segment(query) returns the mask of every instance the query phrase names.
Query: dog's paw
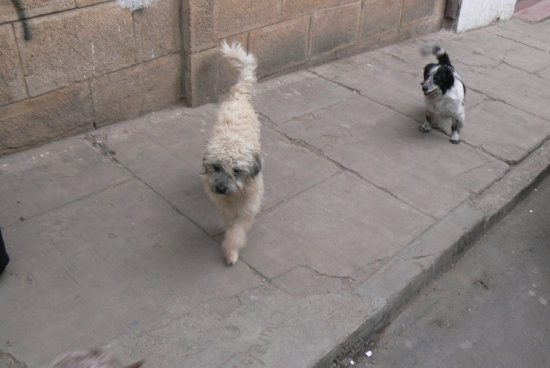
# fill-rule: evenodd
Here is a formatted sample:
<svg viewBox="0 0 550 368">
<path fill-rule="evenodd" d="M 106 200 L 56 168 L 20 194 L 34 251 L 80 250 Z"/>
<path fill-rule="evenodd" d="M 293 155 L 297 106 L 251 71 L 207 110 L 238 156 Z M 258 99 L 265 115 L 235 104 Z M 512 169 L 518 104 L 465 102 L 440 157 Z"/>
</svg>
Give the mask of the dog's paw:
<svg viewBox="0 0 550 368">
<path fill-rule="evenodd" d="M 451 138 L 450 137 L 450 142 L 453 144 L 459 144 L 460 142 L 460 137 L 458 133 L 454 132 L 453 131 Z"/>
<path fill-rule="evenodd" d="M 419 130 L 424 133 L 427 133 L 431 131 L 431 125 L 427 122 L 425 122 L 425 123 L 419 126 Z"/>
<path fill-rule="evenodd" d="M 227 265 L 233 265 L 238 261 L 239 255 L 238 251 L 229 250 L 225 252 L 225 258 Z"/>
</svg>

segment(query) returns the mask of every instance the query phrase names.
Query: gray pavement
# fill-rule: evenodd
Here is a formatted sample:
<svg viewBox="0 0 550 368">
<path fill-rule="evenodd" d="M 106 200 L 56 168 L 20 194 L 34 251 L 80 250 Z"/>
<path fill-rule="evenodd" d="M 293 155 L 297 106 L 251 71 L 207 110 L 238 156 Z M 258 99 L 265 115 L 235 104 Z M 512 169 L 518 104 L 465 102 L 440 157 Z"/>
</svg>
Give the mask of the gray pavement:
<svg viewBox="0 0 550 368">
<path fill-rule="evenodd" d="M 0 158 L 0 224 L 12 261 L 0 279 L 0 353 L 30 367 L 42 366 L 64 351 L 102 345 L 126 362 L 146 358 L 148 367 L 326 367 L 342 361 L 367 338 L 393 318 L 427 283 L 449 267 L 457 255 L 507 212 L 550 166 L 550 21 L 534 24 L 514 20 L 463 34 L 441 32 L 261 82 L 254 104 L 262 121 L 262 143 L 265 165 L 265 201 L 236 266 L 225 267 L 219 246 L 223 230 L 218 213 L 206 196 L 199 177 L 202 153 L 217 109 L 213 103 L 196 108 L 177 107 Z M 423 97 L 419 86 L 423 65 L 434 60 L 419 55 L 420 45 L 434 40 L 446 48 L 468 87 L 467 116 L 460 146 L 448 143 L 448 125 L 426 135 L 416 129 L 423 119 Z"/>
<path fill-rule="evenodd" d="M 534 187 L 529 196 L 471 248 L 456 265 L 428 288 L 373 341 L 367 341 L 363 352 L 343 365 L 350 367 L 353 360 L 355 367 L 399 368 L 406 367 L 465 367 L 472 368 L 511 367 L 537 368 L 550 366 L 550 351 L 547 346 L 550 339 L 550 308 L 547 303 L 550 298 L 550 216 L 550 177 L 546 177 L 543 181 Z M 367 351 L 371 351 L 371 357 L 366 356 Z"/>
</svg>

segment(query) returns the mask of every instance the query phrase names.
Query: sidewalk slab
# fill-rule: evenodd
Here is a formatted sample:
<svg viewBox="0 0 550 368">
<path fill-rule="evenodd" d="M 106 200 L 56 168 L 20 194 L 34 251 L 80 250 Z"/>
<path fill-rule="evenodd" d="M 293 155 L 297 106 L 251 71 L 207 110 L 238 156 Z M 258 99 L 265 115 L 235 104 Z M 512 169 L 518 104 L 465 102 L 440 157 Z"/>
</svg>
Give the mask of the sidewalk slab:
<svg viewBox="0 0 550 368">
<path fill-rule="evenodd" d="M 347 277 L 355 279 L 358 274 L 363 273 L 370 264 L 376 265 L 380 261 L 390 257 L 399 250 L 402 245 L 408 243 L 434 222 L 428 217 L 348 173 L 343 173 L 328 179 L 292 201 L 287 202 L 266 214 L 258 220 L 255 230 L 251 233 L 250 242 L 257 245 L 243 251 L 242 256 L 246 263 L 259 270 L 269 279 L 279 276 L 296 267 L 301 266 L 309 268 L 320 274 L 335 277 Z M 290 282 L 299 282 L 298 278 Z M 314 213 L 315 221 L 311 221 Z"/>
<path fill-rule="evenodd" d="M 359 97 L 319 111 L 314 114 L 286 123 L 281 129 L 285 134 L 305 141 L 324 152 L 331 158 L 357 173 L 367 181 L 391 193 L 404 202 L 423 213 L 439 219 L 471 195 L 482 190 L 506 171 L 508 166 L 465 145 L 452 145 L 447 137 L 439 132 L 423 133 L 419 131 L 417 122 L 392 110 Z"/>
<path fill-rule="evenodd" d="M 68 350 L 104 346 L 126 363 L 146 358 L 146 367 L 336 367 L 413 299 L 418 291 L 450 266 L 471 243 L 505 214 L 550 168 L 550 86 L 549 21 L 533 24 L 514 20 L 458 35 L 440 32 L 259 83 L 254 104 L 261 117 L 266 198 L 237 264 L 227 268 L 219 248 L 223 230 L 219 215 L 205 194 L 200 177 L 202 155 L 217 111 L 214 103 L 195 108 L 178 106 L 23 152 L 0 157 L 0 223 L 12 261 L 0 279 L 0 355 L 7 354 L 30 367 L 41 367 Z M 466 119 L 461 145 L 450 144 L 447 121 L 427 135 L 417 130 L 424 117 L 423 97 L 419 84 L 424 65 L 433 59 L 419 54 L 421 44 L 435 41 L 447 50 L 468 86 Z"/>
<path fill-rule="evenodd" d="M 469 110 L 467 119 L 470 123 L 463 135 L 463 140 L 469 145 L 482 148 L 487 153 L 509 164 L 516 164 L 523 159 L 539 145 L 541 137 L 550 138 L 550 122 L 536 117 L 502 102 L 493 100 L 484 102 Z"/>
<path fill-rule="evenodd" d="M 296 116 L 301 116 L 346 99 L 353 95 L 353 92 L 346 88 L 341 87 L 329 81 L 317 77 L 308 71 L 301 71 L 270 80 L 263 83 L 258 87 L 256 95 L 256 102 L 257 112 L 269 117 L 271 122 L 278 124 L 282 123 Z M 318 90 L 322 90 L 326 93 L 320 94 Z"/>
<path fill-rule="evenodd" d="M 0 157 L 0 195 L 2 206 L 0 213 L 0 223 L 3 227 L 11 225 L 65 204 L 87 195 L 98 192 L 112 186 L 128 180 L 130 176 L 127 171 L 108 160 L 96 154 L 88 142 L 81 138 L 68 138 L 57 144 L 49 145 L 14 154 L 9 156 Z"/>
<path fill-rule="evenodd" d="M 0 329 L 5 337 L 13 342 L 12 355 L 22 357 L 28 365 L 34 367 L 47 362 L 44 358 L 52 359 L 52 354 L 102 344 L 121 334 L 137 330 L 148 330 L 165 324 L 207 301 L 215 298 L 224 299 L 261 284 L 261 280 L 243 262 L 229 269 L 225 266 L 217 244 L 199 229 L 177 213 L 165 202 L 137 180 L 130 180 L 107 190 L 9 227 L 4 236 L 9 240 L 11 261 L 8 275 L 2 279 L 2 293 Z"/>
<path fill-rule="evenodd" d="M 522 9 L 516 12 L 514 16 L 520 19 L 531 22 L 539 22 L 544 20 L 550 18 L 550 0 L 544 0 L 537 3 Z"/>
</svg>

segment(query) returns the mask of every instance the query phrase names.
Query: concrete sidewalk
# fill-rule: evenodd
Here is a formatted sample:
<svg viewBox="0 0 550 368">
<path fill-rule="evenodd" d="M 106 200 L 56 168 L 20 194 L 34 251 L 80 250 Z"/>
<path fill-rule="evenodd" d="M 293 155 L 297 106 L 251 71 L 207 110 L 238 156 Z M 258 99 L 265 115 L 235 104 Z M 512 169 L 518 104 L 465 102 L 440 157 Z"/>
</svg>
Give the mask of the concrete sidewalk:
<svg viewBox="0 0 550 368">
<path fill-rule="evenodd" d="M 427 282 L 449 266 L 464 247 L 506 213 L 532 183 L 547 172 L 550 159 L 550 20 L 534 25 L 515 20 L 459 35 L 441 32 L 259 83 L 255 105 L 263 123 L 262 140 L 265 165 L 265 202 L 237 266 L 225 267 L 219 246 L 223 230 L 219 216 L 205 194 L 199 176 L 202 153 L 215 115 L 216 105 L 165 110 L 31 150 L 0 157 L 0 223 L 12 262 L 0 278 L 0 366 L 10 356 L 32 368 L 51 362 L 56 355 L 74 349 L 104 345 L 126 363 L 145 358 L 147 367 L 295 367 L 330 366 L 340 361 L 364 339 L 391 319 Z M 443 132 L 420 133 L 417 126 L 423 121 L 423 96 L 419 86 L 423 66 L 434 59 L 420 56 L 419 48 L 426 41 L 438 41 L 448 52 L 467 85 L 467 115 L 461 145 L 452 145 Z"/>
</svg>

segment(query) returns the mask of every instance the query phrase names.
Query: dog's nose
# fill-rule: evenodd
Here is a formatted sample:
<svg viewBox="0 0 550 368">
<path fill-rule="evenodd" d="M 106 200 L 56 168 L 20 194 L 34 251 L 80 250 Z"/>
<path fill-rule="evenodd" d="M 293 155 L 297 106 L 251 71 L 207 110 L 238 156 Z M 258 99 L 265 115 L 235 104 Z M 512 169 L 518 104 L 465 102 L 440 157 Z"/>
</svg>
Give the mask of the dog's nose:
<svg viewBox="0 0 550 368">
<path fill-rule="evenodd" d="M 426 85 L 423 83 L 421 83 L 422 89 L 425 93 L 428 89 L 427 85 Z"/>
<path fill-rule="evenodd" d="M 215 188 L 214 188 L 217 193 L 222 194 L 226 194 L 228 190 L 227 186 L 224 184 L 216 184 Z"/>
</svg>

